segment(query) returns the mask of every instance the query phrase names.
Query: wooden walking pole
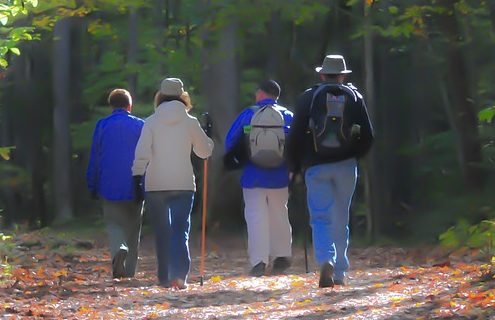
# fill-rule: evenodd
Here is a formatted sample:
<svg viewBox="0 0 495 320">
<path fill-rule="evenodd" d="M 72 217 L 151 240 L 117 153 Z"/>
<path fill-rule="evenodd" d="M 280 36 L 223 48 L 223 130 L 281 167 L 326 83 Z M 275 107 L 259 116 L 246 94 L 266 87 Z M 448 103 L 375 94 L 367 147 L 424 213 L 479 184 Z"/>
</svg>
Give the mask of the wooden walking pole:
<svg viewBox="0 0 495 320">
<path fill-rule="evenodd" d="M 201 244 L 201 248 L 200 271 L 200 285 L 203 286 L 204 278 L 204 269 L 206 245 L 206 225 L 207 203 L 207 198 L 208 176 L 208 158 L 204 159 L 203 181 L 202 204 L 202 223 Z"/>
</svg>

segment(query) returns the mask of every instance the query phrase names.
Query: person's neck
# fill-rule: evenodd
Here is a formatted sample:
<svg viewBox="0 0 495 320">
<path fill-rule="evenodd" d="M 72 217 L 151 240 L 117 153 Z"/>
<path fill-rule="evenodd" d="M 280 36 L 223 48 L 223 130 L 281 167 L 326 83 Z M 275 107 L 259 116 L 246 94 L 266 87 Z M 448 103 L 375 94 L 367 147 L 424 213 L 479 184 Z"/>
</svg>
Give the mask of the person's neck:
<svg viewBox="0 0 495 320">
<path fill-rule="evenodd" d="M 129 112 L 130 114 L 130 109 L 128 108 L 113 108 L 112 112 Z"/>
</svg>

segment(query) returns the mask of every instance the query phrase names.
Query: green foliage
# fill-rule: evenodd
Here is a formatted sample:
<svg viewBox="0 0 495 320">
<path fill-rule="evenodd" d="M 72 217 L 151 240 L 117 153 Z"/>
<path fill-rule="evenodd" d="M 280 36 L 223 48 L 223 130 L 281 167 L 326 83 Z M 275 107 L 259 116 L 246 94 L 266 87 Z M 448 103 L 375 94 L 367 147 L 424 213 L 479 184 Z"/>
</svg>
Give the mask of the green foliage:
<svg viewBox="0 0 495 320">
<path fill-rule="evenodd" d="M 9 52 L 13 53 L 15 55 L 20 55 L 20 51 L 17 45 L 20 41 L 37 39 L 37 37 L 34 33 L 35 28 L 20 26 L 12 27 L 13 22 L 23 16 L 28 15 L 28 10 L 38 6 L 38 0 L 15 0 L 0 4 L 0 68 L 5 68 L 9 65 L 6 57 Z"/>
<path fill-rule="evenodd" d="M 479 121 L 482 122 L 486 122 L 490 123 L 494 120 L 495 114 L 495 106 L 492 106 L 479 111 L 478 116 Z"/>
<path fill-rule="evenodd" d="M 491 220 L 484 220 L 477 224 L 473 225 L 464 220 L 459 221 L 456 226 L 450 228 L 439 236 L 440 244 L 450 249 L 457 249 L 465 246 L 470 248 L 481 249 L 484 255 L 490 258 L 495 254 L 495 219 Z"/>
<path fill-rule="evenodd" d="M 11 257 L 16 244 L 13 241 L 13 237 L 2 232 L 0 232 L 0 269 L 1 271 L 0 275 L 0 279 L 10 276 L 12 271 L 12 267 L 9 261 L 9 257 Z"/>
<path fill-rule="evenodd" d="M 0 171 L 2 174 L 2 178 L 0 181 L 0 187 L 6 187 L 18 190 L 22 188 L 26 188 L 26 186 L 29 180 L 28 171 L 24 168 L 18 165 L 12 163 L 8 163 L 4 161 L 0 161 Z"/>
</svg>

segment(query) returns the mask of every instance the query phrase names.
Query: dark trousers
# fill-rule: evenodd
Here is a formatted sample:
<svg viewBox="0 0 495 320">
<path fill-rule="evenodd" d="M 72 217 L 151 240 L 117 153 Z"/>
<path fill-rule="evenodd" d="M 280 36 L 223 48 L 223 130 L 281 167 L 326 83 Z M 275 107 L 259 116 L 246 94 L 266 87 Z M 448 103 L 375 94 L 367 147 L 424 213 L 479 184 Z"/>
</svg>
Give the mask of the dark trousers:
<svg viewBox="0 0 495 320">
<path fill-rule="evenodd" d="M 135 273 L 138 259 L 138 252 L 141 228 L 142 220 L 142 205 L 132 201 L 112 201 L 104 200 L 103 205 L 104 218 L 106 225 L 108 236 L 110 253 L 113 261 L 113 259 L 120 248 L 127 249 L 128 253 L 125 262 L 126 277 L 133 277 Z"/>
</svg>

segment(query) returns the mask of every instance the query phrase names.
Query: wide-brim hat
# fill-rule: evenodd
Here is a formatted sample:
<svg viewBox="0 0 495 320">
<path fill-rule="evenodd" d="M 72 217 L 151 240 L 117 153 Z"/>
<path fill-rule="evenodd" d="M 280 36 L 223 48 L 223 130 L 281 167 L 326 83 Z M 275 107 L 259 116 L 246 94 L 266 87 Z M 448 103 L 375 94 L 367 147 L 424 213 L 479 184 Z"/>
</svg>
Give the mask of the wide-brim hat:
<svg viewBox="0 0 495 320">
<path fill-rule="evenodd" d="M 331 75 L 340 74 L 347 74 L 352 72 L 353 71 L 347 69 L 345 60 L 343 56 L 341 55 L 327 55 L 324 59 L 321 67 L 317 67 L 315 68 L 316 72 L 320 73 L 321 74 L 333 74 Z"/>
<path fill-rule="evenodd" d="M 160 92 L 164 95 L 169 96 L 181 96 L 184 92 L 183 82 L 180 79 L 176 78 L 166 78 L 162 80 L 160 88 Z"/>
</svg>

